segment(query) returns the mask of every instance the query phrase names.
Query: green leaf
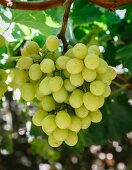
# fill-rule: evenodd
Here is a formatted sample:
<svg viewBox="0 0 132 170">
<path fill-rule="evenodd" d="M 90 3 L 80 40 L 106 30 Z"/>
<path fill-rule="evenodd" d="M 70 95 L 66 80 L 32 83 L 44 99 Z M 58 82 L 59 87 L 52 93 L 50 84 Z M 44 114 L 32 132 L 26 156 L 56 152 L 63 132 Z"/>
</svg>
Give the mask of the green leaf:
<svg viewBox="0 0 132 170">
<path fill-rule="evenodd" d="M 5 149 L 7 152 L 12 153 L 13 151 L 13 144 L 12 137 L 12 133 L 8 132 L 5 132 L 2 137 L 3 137 L 2 140 L 1 144 L 0 144 L 2 149 Z"/>
<path fill-rule="evenodd" d="M 46 16 L 44 12 L 42 11 L 28 11 L 24 10 L 26 11 L 20 10 L 12 10 L 12 22 L 18 23 L 20 28 L 20 24 L 23 25 L 25 25 L 31 28 L 33 28 L 39 30 L 43 35 L 47 36 L 51 34 L 56 34 L 57 32 L 57 28 L 55 28 L 51 27 L 46 24 Z"/>
<path fill-rule="evenodd" d="M 132 72 L 132 44 L 131 44 L 129 45 L 128 45 L 118 49 L 117 52 L 116 59 L 120 61 L 123 65 L 123 66 L 127 68 Z"/>
<path fill-rule="evenodd" d="M 100 12 L 99 8 L 93 5 L 94 4 L 89 4 L 87 0 L 76 0 L 74 3 L 73 10 L 71 14 L 72 20 L 73 18 L 74 23 L 78 24 L 82 24 L 87 23 L 85 24 L 92 22 L 96 20 L 100 17 L 102 13 Z"/>
</svg>

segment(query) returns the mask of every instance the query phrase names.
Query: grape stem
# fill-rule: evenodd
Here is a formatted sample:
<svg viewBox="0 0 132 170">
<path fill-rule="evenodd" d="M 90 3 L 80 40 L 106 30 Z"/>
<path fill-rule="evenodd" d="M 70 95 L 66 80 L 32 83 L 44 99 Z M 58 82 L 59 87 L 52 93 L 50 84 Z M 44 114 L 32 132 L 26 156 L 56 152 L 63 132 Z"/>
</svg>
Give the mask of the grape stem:
<svg viewBox="0 0 132 170">
<path fill-rule="evenodd" d="M 68 0 L 67 2 L 66 0 L 65 6 L 66 4 L 66 9 L 63 17 L 63 21 L 60 33 L 58 34 L 58 38 L 62 40 L 63 46 L 63 52 L 64 54 L 67 50 L 67 48 L 68 44 L 65 36 L 67 25 L 70 12 L 70 9 L 72 4 L 74 0 Z"/>
<path fill-rule="evenodd" d="M 44 10 L 54 8 L 60 6 L 62 6 L 64 4 L 65 0 L 47 0 L 49 1 L 44 0 L 40 2 L 36 1 L 38 2 L 23 2 L 11 0 L 0 0 L 0 4 L 6 7 L 13 9 L 31 10 Z M 129 4 L 131 4 L 132 2 L 132 0 L 125 0 L 119 1 L 115 0 L 115 2 L 111 1 L 97 0 L 89 0 L 88 3 L 89 1 L 91 2 L 108 9 L 110 10 L 114 10 L 119 7 Z"/>
</svg>

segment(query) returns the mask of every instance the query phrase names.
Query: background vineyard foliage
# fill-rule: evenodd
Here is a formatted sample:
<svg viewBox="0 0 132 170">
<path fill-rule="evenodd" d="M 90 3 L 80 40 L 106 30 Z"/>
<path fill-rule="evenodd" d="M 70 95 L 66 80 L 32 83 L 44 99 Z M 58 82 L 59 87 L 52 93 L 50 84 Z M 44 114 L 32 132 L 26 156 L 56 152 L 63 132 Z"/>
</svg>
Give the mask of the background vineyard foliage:
<svg viewBox="0 0 132 170">
<path fill-rule="evenodd" d="M 67 170 L 74 169 L 88 169 L 97 158 L 98 153 L 92 153 L 88 150 L 94 145 L 101 145 L 103 149 L 99 152 L 112 152 L 115 156 L 115 162 L 125 161 L 128 166 L 128 170 L 132 168 L 131 162 L 132 158 L 130 157 L 131 151 L 129 149 L 132 138 L 130 134 L 126 136 L 127 133 L 132 131 L 132 107 L 130 104 L 132 96 L 132 92 L 130 88 L 125 88 L 127 84 L 117 78 L 117 81 L 120 85 L 123 84 L 120 88 L 115 85 L 112 86 L 113 91 L 111 96 L 106 100 L 105 105 L 101 108 L 103 115 L 103 120 L 100 124 L 93 125 L 84 133 L 80 132 L 79 136 L 80 136 L 78 144 L 74 147 L 69 147 L 65 145 L 58 149 L 51 148 L 48 144 L 46 138 L 41 129 L 31 124 L 31 118 L 36 109 L 35 105 L 30 105 L 21 99 L 22 100 L 14 100 L 14 95 L 10 92 L 7 93 L 5 98 L 0 101 L 0 105 L 1 109 L 0 114 L 0 121 L 1 125 L 0 130 L 0 150 L 1 148 L 0 170 L 9 169 L 13 170 L 16 166 L 16 170 L 27 169 L 38 169 L 39 163 L 49 162 L 54 170 L 56 161 L 60 161 Z M 76 0 L 72 8 L 66 34 L 67 39 L 72 46 L 77 42 L 81 42 L 87 44 L 87 45 L 96 44 L 100 46 L 103 52 L 104 59 L 111 65 L 117 68 L 129 83 L 132 78 L 132 6 L 130 5 L 121 8 L 113 12 L 111 12 L 100 7 L 87 2 L 86 0 Z M 1 6 L 0 7 L 0 33 L 3 33 L 7 40 L 6 45 L 0 48 L 0 68 L 6 69 L 13 68 L 16 64 L 14 60 L 16 56 L 20 56 L 20 48 L 24 45 L 25 41 L 31 39 L 35 41 L 42 47 L 48 35 L 52 34 L 56 35 L 60 30 L 65 7 L 60 7 L 43 11 L 32 11 L 10 10 Z M 116 154 L 112 146 L 112 141 L 119 141 L 124 149 L 120 156 Z M 107 162 L 103 165 L 107 168 L 110 166 L 116 166 L 116 163 L 112 164 Z M 75 165 L 73 159 L 77 158 L 78 161 Z M 27 128 L 27 132 L 25 133 L 25 127 Z M 128 159 L 126 161 L 126 151 Z M 11 164 L 8 165 L 8 160 Z M 16 164 L 15 162 L 11 160 L 16 160 Z M 98 150 L 98 147 L 94 147 Z"/>
</svg>

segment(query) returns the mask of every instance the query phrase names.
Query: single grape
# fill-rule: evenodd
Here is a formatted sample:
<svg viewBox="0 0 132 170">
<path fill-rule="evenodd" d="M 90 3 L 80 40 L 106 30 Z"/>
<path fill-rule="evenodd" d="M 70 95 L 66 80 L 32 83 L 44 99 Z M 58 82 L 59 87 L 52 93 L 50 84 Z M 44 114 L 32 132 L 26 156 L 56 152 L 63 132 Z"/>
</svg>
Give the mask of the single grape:
<svg viewBox="0 0 132 170">
<path fill-rule="evenodd" d="M 99 107 L 99 97 L 94 95 L 95 94 L 93 94 L 89 92 L 85 93 L 83 97 L 83 101 L 85 106 L 88 110 L 93 111 L 97 110 Z"/>
<path fill-rule="evenodd" d="M 110 76 L 108 70 L 106 72 L 101 74 L 97 74 L 97 75 L 96 79 L 101 81 L 105 83 L 107 83 L 111 82 Z"/>
<path fill-rule="evenodd" d="M 55 109 L 55 105 L 56 105 L 55 101 L 52 96 L 44 96 L 42 100 L 42 106 L 44 110 L 49 112 Z"/>
<path fill-rule="evenodd" d="M 29 70 L 29 69 L 33 63 L 33 59 L 29 57 L 22 57 L 18 60 L 17 65 L 17 67 L 21 70 Z"/>
<path fill-rule="evenodd" d="M 71 116 L 71 123 L 69 127 L 70 130 L 76 132 L 76 133 L 79 132 L 80 128 L 81 130 L 81 120 L 76 116 Z"/>
<path fill-rule="evenodd" d="M 86 117 L 81 119 L 82 125 L 82 127 L 80 128 L 84 129 L 88 129 L 86 128 L 90 127 L 91 123 L 91 119 L 89 115 L 87 116 Z"/>
<path fill-rule="evenodd" d="M 99 57 L 95 54 L 89 54 L 85 57 L 84 61 L 85 65 L 88 69 L 96 69 L 99 65 Z"/>
<path fill-rule="evenodd" d="M 32 58 L 34 63 L 39 62 L 41 60 L 41 56 L 38 54 L 32 54 L 30 57 Z"/>
<path fill-rule="evenodd" d="M 76 133 L 77 132 L 69 131 L 68 134 L 67 139 L 66 137 L 65 143 L 70 146 L 72 146 L 76 145 L 78 141 L 78 137 Z"/>
<path fill-rule="evenodd" d="M 51 92 L 56 92 L 62 88 L 63 84 L 63 79 L 59 76 L 55 76 L 51 78 L 49 82 L 49 85 Z"/>
<path fill-rule="evenodd" d="M 82 60 L 77 58 L 72 58 L 74 59 L 70 59 L 67 63 L 66 66 L 67 71 L 72 74 L 77 74 L 81 72 L 84 66 L 84 65 Z"/>
<path fill-rule="evenodd" d="M 61 129 L 66 129 L 70 126 L 71 122 L 71 117 L 70 116 L 66 111 L 62 110 L 63 111 L 60 111 L 57 113 L 55 121 L 56 121 L 57 126 Z"/>
<path fill-rule="evenodd" d="M 55 140 L 59 141 L 63 141 L 67 138 L 68 134 L 68 129 L 64 129 L 56 128 L 53 133 L 53 135 L 55 139 Z"/>
<path fill-rule="evenodd" d="M 87 69 L 85 66 L 84 69 L 82 71 L 82 76 L 85 81 L 90 82 L 91 82 L 96 79 L 96 71 L 94 70 Z"/>
<path fill-rule="evenodd" d="M 23 84 L 23 85 L 20 90 L 21 91 L 21 95 L 24 100 L 27 101 L 32 101 L 35 97 L 35 91 L 34 87 L 32 83 L 27 83 Z"/>
<path fill-rule="evenodd" d="M 82 106 L 76 109 L 75 110 L 76 115 L 80 118 L 85 118 L 87 116 L 89 112 L 87 108 L 83 105 Z"/>
<path fill-rule="evenodd" d="M 98 111 L 90 112 L 89 116 L 90 116 L 92 122 L 95 123 L 99 123 L 102 119 L 102 112 L 101 114 L 100 110 L 96 110 Z"/>
<path fill-rule="evenodd" d="M 67 98 L 68 97 L 68 93 L 64 87 L 61 88 L 61 89 L 56 92 L 53 93 L 53 97 L 55 101 L 59 103 L 63 103 Z"/>
<path fill-rule="evenodd" d="M 104 104 L 104 96 L 98 96 L 99 98 L 99 108 L 103 106 Z"/>
<path fill-rule="evenodd" d="M 96 54 L 98 57 L 100 54 L 100 50 L 98 46 L 96 45 L 91 45 L 88 49 L 88 53 L 91 54 Z"/>
<path fill-rule="evenodd" d="M 29 70 L 29 75 L 30 79 L 35 80 L 39 80 L 42 76 L 42 71 L 40 69 L 40 65 L 38 64 L 35 64 L 31 65 L 31 66 Z"/>
<path fill-rule="evenodd" d="M 106 61 L 101 58 L 99 60 L 99 65 L 96 69 L 97 73 L 101 74 L 106 72 L 108 68 L 108 65 Z"/>
<path fill-rule="evenodd" d="M 50 114 L 44 118 L 41 123 L 42 127 L 42 130 L 48 135 L 49 135 L 55 130 L 57 126 L 55 120 L 55 115 Z"/>
<path fill-rule="evenodd" d="M 69 92 L 73 92 L 71 91 L 75 90 L 76 87 L 73 85 L 71 83 L 69 79 L 65 79 L 64 81 L 64 85 L 65 89 Z"/>
<path fill-rule="evenodd" d="M 43 94 L 43 95 L 47 95 L 51 94 L 51 91 L 49 86 L 49 82 L 51 78 L 52 77 L 46 77 L 40 82 L 39 87 L 39 92 Z"/>
<path fill-rule="evenodd" d="M 0 46 L 1 48 L 4 44 L 5 46 L 5 40 L 4 36 L 0 34 Z"/>
<path fill-rule="evenodd" d="M 80 43 L 76 44 L 73 48 L 73 52 L 75 56 L 76 57 L 80 59 L 84 59 L 86 57 L 88 50 L 86 46 L 87 45 L 81 44 L 83 43 Z"/>
<path fill-rule="evenodd" d="M 32 54 L 38 54 L 39 53 L 39 49 L 40 49 L 38 44 L 36 42 L 32 41 L 28 41 L 26 44 L 26 48 L 25 46 L 27 52 L 31 55 Z"/>
<path fill-rule="evenodd" d="M 65 56 L 61 56 L 57 58 L 56 63 L 56 67 L 58 70 L 62 70 L 66 69 L 66 66 L 67 62 L 71 59 L 69 57 Z"/>
<path fill-rule="evenodd" d="M 55 65 L 53 60 L 49 59 L 45 58 L 47 59 L 43 59 L 43 60 L 40 64 L 40 68 L 42 72 L 47 73 L 52 73 L 55 69 Z"/>
<path fill-rule="evenodd" d="M 82 86 L 84 82 L 84 77 L 83 79 L 82 73 L 77 73 L 79 74 L 71 74 L 70 76 L 70 80 L 71 84 L 77 87 Z"/>
<path fill-rule="evenodd" d="M 70 78 L 70 74 L 71 75 L 66 69 L 62 71 L 64 72 L 63 73 L 64 77 L 69 78 Z"/>
<path fill-rule="evenodd" d="M 46 47 L 49 51 L 54 52 L 58 49 L 59 45 L 59 40 L 57 36 L 51 35 L 46 39 L 46 44 L 45 42 Z"/>
<path fill-rule="evenodd" d="M 53 137 L 55 136 L 51 135 L 48 137 L 48 142 L 51 147 L 55 147 L 55 148 L 60 146 L 62 143 L 62 141 L 58 141 Z"/>
<path fill-rule="evenodd" d="M 30 57 L 31 55 L 32 54 L 28 53 L 26 48 L 25 47 L 21 49 L 21 56 L 24 57 Z"/>
<path fill-rule="evenodd" d="M 110 96 L 111 92 L 111 89 L 109 85 L 105 84 L 105 90 L 103 96 L 106 97 Z"/>
<path fill-rule="evenodd" d="M 81 107 L 81 106 L 83 103 L 83 91 L 79 90 L 80 89 L 75 89 L 72 93 L 69 98 L 69 102 L 70 104 L 73 108 L 77 108 Z"/>
<path fill-rule="evenodd" d="M 5 70 L 1 69 L 0 70 L 0 81 L 6 81 L 8 75 L 7 74 Z"/>
<path fill-rule="evenodd" d="M 15 72 L 14 78 L 14 82 L 18 85 L 23 85 L 25 82 L 26 84 L 26 82 L 28 78 L 28 73 L 26 71 L 22 70 L 15 70 L 14 74 Z"/>
<path fill-rule="evenodd" d="M 75 56 L 73 52 L 73 48 L 71 48 L 65 53 L 65 57 L 66 56 L 70 58 L 75 58 Z"/>
<path fill-rule="evenodd" d="M 110 78 L 110 80 L 112 80 L 116 78 L 117 74 L 115 70 L 111 67 L 110 68 L 109 66 L 108 71 Z"/>
<path fill-rule="evenodd" d="M 33 124 L 37 126 L 41 126 L 43 120 L 48 114 L 49 113 L 43 110 L 39 110 L 33 115 L 32 120 Z"/>
<path fill-rule="evenodd" d="M 41 101 L 44 95 L 41 93 L 40 92 L 38 87 L 36 90 L 36 92 L 35 97 L 39 100 Z"/>
<path fill-rule="evenodd" d="M 98 80 L 96 80 L 90 83 L 90 89 L 91 93 L 97 96 L 100 96 L 104 94 L 105 90 L 105 86 L 103 82 Z"/>
</svg>

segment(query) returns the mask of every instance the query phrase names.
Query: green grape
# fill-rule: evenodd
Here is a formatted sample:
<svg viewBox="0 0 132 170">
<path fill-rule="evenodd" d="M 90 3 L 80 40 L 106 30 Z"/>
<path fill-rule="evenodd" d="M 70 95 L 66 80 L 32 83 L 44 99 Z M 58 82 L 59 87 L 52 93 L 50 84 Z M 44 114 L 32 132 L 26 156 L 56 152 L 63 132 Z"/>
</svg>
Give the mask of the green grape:
<svg viewBox="0 0 132 170">
<path fill-rule="evenodd" d="M 81 128 L 84 129 L 88 129 L 86 128 L 90 127 L 91 123 L 91 119 L 89 115 L 87 116 L 86 117 L 81 119 L 82 124 Z"/>
<path fill-rule="evenodd" d="M 88 50 L 86 46 L 87 45 L 81 44 L 83 43 L 80 43 L 76 44 L 73 48 L 73 52 L 75 56 L 76 57 L 80 59 L 84 59 L 86 57 Z"/>
<path fill-rule="evenodd" d="M 71 48 L 65 53 L 65 57 L 66 56 L 70 58 L 75 58 L 73 51 L 73 48 Z"/>
<path fill-rule="evenodd" d="M 69 57 L 65 56 L 59 56 L 61 57 L 57 58 L 56 63 L 56 67 L 58 70 L 62 70 L 66 69 L 66 66 L 67 62 L 71 59 Z"/>
<path fill-rule="evenodd" d="M 21 56 L 24 57 L 30 57 L 31 56 L 30 53 L 28 53 L 26 48 L 24 47 L 25 48 L 21 49 Z"/>
<path fill-rule="evenodd" d="M 51 89 L 50 91 L 49 83 L 51 79 L 51 77 L 46 77 L 40 82 L 39 87 L 39 92 L 44 95 L 48 95 L 51 94 Z"/>
<path fill-rule="evenodd" d="M 79 74 L 71 74 L 70 76 L 70 80 L 71 84 L 77 87 L 82 86 L 84 82 L 84 77 L 83 79 L 82 73 L 77 73 Z"/>
<path fill-rule="evenodd" d="M 100 96 L 104 94 L 105 90 L 105 86 L 103 82 L 98 80 L 96 80 L 90 83 L 90 89 L 91 93 L 92 93 L 97 96 Z"/>
<path fill-rule="evenodd" d="M 4 44 L 5 46 L 5 40 L 4 36 L 0 34 L 0 46 L 1 48 Z"/>
<path fill-rule="evenodd" d="M 44 118 L 41 123 L 42 129 L 47 135 L 49 135 L 55 130 L 57 126 L 55 120 L 55 115 L 52 115 L 50 114 Z"/>
<path fill-rule="evenodd" d="M 85 93 L 83 97 L 83 101 L 85 106 L 88 110 L 93 111 L 97 110 L 99 107 L 99 97 L 92 94 L 93 93 L 88 92 L 86 93 Z"/>
<path fill-rule="evenodd" d="M 67 63 L 66 66 L 67 71 L 72 74 L 77 74 L 81 72 L 84 66 L 84 65 L 82 60 L 77 58 L 72 58 L 74 59 L 70 59 Z"/>
<path fill-rule="evenodd" d="M 49 51 L 54 52 L 58 49 L 59 45 L 59 40 L 57 36 L 51 35 L 46 39 L 46 44 L 45 42 L 46 47 Z"/>
<path fill-rule="evenodd" d="M 26 44 L 26 48 L 25 46 L 27 52 L 31 55 L 32 54 L 38 54 L 40 49 L 38 44 L 36 42 L 32 41 L 28 41 Z"/>
<path fill-rule="evenodd" d="M 53 60 L 49 59 L 46 58 L 45 60 L 44 58 L 40 64 L 40 68 L 42 72 L 47 73 L 52 73 L 55 69 L 55 65 Z"/>
<path fill-rule="evenodd" d="M 62 143 L 62 141 L 58 141 L 53 137 L 55 136 L 51 135 L 48 137 L 48 142 L 51 147 L 55 147 L 55 148 L 60 146 Z"/>
<path fill-rule="evenodd" d="M 99 98 L 99 108 L 103 106 L 104 104 L 104 96 L 98 96 Z"/>
<path fill-rule="evenodd" d="M 1 69 L 0 70 L 0 81 L 3 80 L 1 81 L 6 81 L 8 75 L 7 74 L 5 70 Z"/>
<path fill-rule="evenodd" d="M 100 54 L 100 50 L 98 46 L 96 45 L 91 45 L 88 49 L 88 53 L 91 54 L 96 54 L 98 57 Z"/>
<path fill-rule="evenodd" d="M 56 105 L 55 101 L 52 96 L 44 96 L 42 100 L 42 106 L 44 110 L 49 112 L 55 109 L 55 105 Z"/>
<path fill-rule="evenodd" d="M 68 93 L 63 86 L 59 91 L 53 93 L 53 97 L 55 101 L 59 103 L 63 103 L 67 98 L 68 97 Z"/>
<path fill-rule="evenodd" d="M 108 71 L 110 78 L 110 80 L 112 80 L 116 78 L 117 74 L 115 70 L 111 67 L 110 68 L 109 66 Z"/>
<path fill-rule="evenodd" d="M 17 65 L 17 67 L 21 70 L 29 70 L 29 69 L 33 63 L 33 59 L 29 57 L 22 57 L 18 60 Z"/>
<path fill-rule="evenodd" d="M 78 108 L 82 106 L 81 105 L 83 104 L 83 91 L 79 90 L 80 89 L 75 89 L 70 96 L 69 101 L 70 105 L 74 108 Z"/>
<path fill-rule="evenodd" d="M 76 133 L 79 132 L 80 128 L 81 130 L 81 120 L 76 116 L 72 116 L 71 119 L 71 123 L 69 127 L 70 130 L 76 132 Z"/>
<path fill-rule="evenodd" d="M 15 72 L 14 78 L 14 82 L 18 85 L 23 85 L 25 82 L 26 84 L 26 82 L 28 78 L 28 73 L 26 71 L 22 70 L 15 70 L 14 74 Z"/>
<path fill-rule="evenodd" d="M 96 79 L 101 81 L 105 83 L 110 83 L 111 81 L 108 69 L 106 72 L 101 74 L 97 74 L 97 75 Z"/>
<path fill-rule="evenodd" d="M 42 100 L 42 99 L 44 95 L 41 93 L 40 94 L 39 88 L 37 88 L 35 96 L 38 100 Z"/>
<path fill-rule="evenodd" d="M 34 80 L 38 80 L 42 77 L 42 73 L 40 69 L 40 65 L 38 64 L 35 64 L 31 65 L 31 66 L 29 70 L 29 75 L 30 79 Z"/>
<path fill-rule="evenodd" d="M 106 72 L 108 68 L 108 65 L 106 61 L 101 58 L 98 60 L 100 60 L 99 63 L 99 65 L 96 69 L 97 73 L 101 74 Z"/>
<path fill-rule="evenodd" d="M 90 116 L 92 122 L 95 123 L 99 123 L 102 119 L 102 112 L 101 114 L 100 110 L 96 110 L 98 111 L 90 112 L 89 116 Z"/>
<path fill-rule="evenodd" d="M 66 129 L 70 126 L 71 122 L 71 117 L 70 116 L 66 111 L 62 110 L 63 111 L 60 111 L 57 113 L 55 121 L 56 121 L 57 126 L 61 129 Z"/>
<path fill-rule="evenodd" d="M 23 84 L 23 85 L 20 90 L 21 90 L 21 94 L 22 98 L 26 101 L 32 101 L 35 97 L 35 91 L 34 87 L 32 83 L 27 83 Z"/>
<path fill-rule="evenodd" d="M 41 56 L 38 54 L 32 54 L 30 57 L 32 58 L 34 63 L 39 62 L 41 60 Z"/>
<path fill-rule="evenodd" d="M 96 71 L 94 70 L 87 69 L 85 66 L 84 69 L 82 71 L 82 77 L 83 77 L 85 81 L 90 82 L 91 82 L 96 79 Z"/>
<path fill-rule="evenodd" d="M 63 74 L 66 78 L 70 78 L 70 74 L 71 75 L 66 69 L 64 71 L 63 69 Z"/>
<path fill-rule="evenodd" d="M 89 112 L 87 108 L 83 105 L 82 106 L 76 109 L 75 110 L 76 115 L 80 118 L 85 118 L 87 116 Z"/>
<path fill-rule="evenodd" d="M 99 57 L 95 54 L 89 54 L 85 57 L 84 61 L 85 65 L 88 69 L 96 69 L 99 65 Z"/>
<path fill-rule="evenodd" d="M 63 79 L 59 76 L 55 76 L 51 78 L 49 82 L 49 85 L 51 92 L 56 92 L 60 90 L 62 88 L 63 84 Z"/>
<path fill-rule="evenodd" d="M 4 94 L 7 90 L 7 86 L 5 82 L 4 81 L 0 81 L 0 100 L 2 98 Z"/>
<path fill-rule="evenodd" d="M 73 92 L 71 91 L 75 90 L 76 87 L 73 85 L 71 83 L 69 79 L 65 79 L 64 81 L 64 85 L 65 89 L 69 92 Z"/>
<path fill-rule="evenodd" d="M 67 139 L 66 137 L 65 143 L 70 146 L 72 146 L 76 145 L 78 141 L 78 137 L 76 133 L 77 132 L 69 131 L 68 134 Z"/>
<path fill-rule="evenodd" d="M 55 139 L 55 140 L 59 141 L 63 141 L 67 138 L 68 134 L 68 129 L 64 129 L 56 128 L 54 132 L 53 131 L 53 135 Z"/>
<path fill-rule="evenodd" d="M 69 104 L 69 95 L 68 95 L 65 101 L 64 102 L 64 103 Z"/>
<path fill-rule="evenodd" d="M 106 84 L 105 87 L 105 91 L 103 95 L 105 97 L 106 97 L 110 96 L 111 92 L 111 90 L 110 86 Z"/>
<path fill-rule="evenodd" d="M 32 120 L 33 124 L 37 126 L 41 126 L 43 120 L 48 114 L 49 113 L 43 110 L 39 110 L 33 115 Z"/>
</svg>

